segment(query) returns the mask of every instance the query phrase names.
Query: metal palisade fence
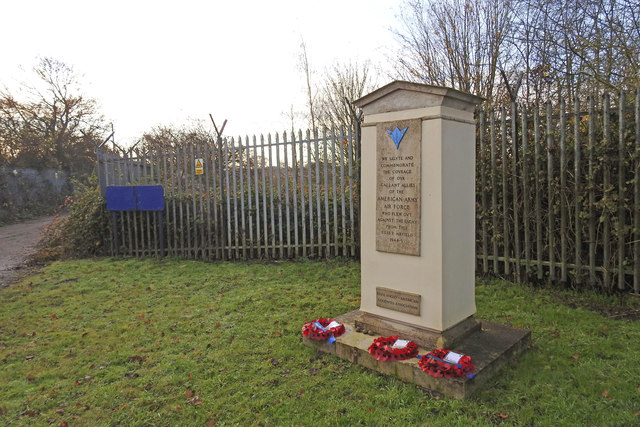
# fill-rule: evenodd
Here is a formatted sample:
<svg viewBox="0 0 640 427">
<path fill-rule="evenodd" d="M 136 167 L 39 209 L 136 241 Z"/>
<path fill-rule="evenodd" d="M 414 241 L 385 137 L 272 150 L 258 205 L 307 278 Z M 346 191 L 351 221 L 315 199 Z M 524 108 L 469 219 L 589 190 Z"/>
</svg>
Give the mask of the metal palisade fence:
<svg viewBox="0 0 640 427">
<path fill-rule="evenodd" d="M 564 283 L 576 287 L 590 286 L 609 291 L 614 289 L 640 291 L 640 90 L 632 94 L 609 95 L 525 107 L 513 103 L 509 109 L 479 113 L 477 152 L 477 271 L 496 274 L 517 280 Z"/>
<path fill-rule="evenodd" d="M 159 217 L 149 212 L 134 211 L 117 213 L 117 238 L 112 241 L 112 252 L 132 256 L 165 255 L 207 260 L 230 259 L 357 256 L 359 240 L 358 214 L 359 206 L 359 131 L 334 130 L 313 134 L 281 135 L 238 138 L 222 138 L 179 144 L 150 145 L 138 150 L 98 149 L 98 167 L 101 189 L 114 185 L 163 185 L 165 197 L 164 224 L 164 246 L 159 241 L 158 225 Z M 113 241 L 119 242 L 119 247 L 115 249 Z"/>
<path fill-rule="evenodd" d="M 590 287 L 610 291 L 616 289 L 640 293 L 640 90 L 630 94 L 610 95 L 524 106 L 512 103 L 510 108 L 477 111 L 476 245 L 477 272 L 496 275 L 519 281 L 560 283 L 579 288 Z M 140 150 L 98 150 L 100 185 L 162 184 L 165 192 L 165 255 L 202 259 L 230 259 L 359 256 L 359 130 L 324 131 L 320 134 L 274 135 L 150 147 Z M 157 217 L 148 212 L 118 212 L 119 253 L 134 256 L 161 255 Z"/>
</svg>

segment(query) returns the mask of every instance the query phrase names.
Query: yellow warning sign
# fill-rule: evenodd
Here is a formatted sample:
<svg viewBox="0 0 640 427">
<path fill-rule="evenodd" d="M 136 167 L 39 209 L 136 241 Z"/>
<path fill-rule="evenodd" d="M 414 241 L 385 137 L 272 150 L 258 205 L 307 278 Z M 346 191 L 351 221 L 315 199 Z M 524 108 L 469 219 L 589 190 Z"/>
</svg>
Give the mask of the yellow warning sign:
<svg viewBox="0 0 640 427">
<path fill-rule="evenodd" d="M 204 174 L 204 163 L 202 158 L 196 158 L 195 161 L 195 173 L 196 175 L 200 175 Z"/>
</svg>

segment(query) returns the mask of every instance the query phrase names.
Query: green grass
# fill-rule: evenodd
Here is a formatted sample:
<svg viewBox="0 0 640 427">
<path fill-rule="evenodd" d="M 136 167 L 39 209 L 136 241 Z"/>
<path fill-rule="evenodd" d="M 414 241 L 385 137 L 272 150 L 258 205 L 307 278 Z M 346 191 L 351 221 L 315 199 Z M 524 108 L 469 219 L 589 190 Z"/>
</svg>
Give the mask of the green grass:
<svg viewBox="0 0 640 427">
<path fill-rule="evenodd" d="M 582 308 L 570 308 L 559 301 L 572 295 L 518 286 L 499 281 L 481 281 L 477 288 L 478 317 L 533 330 L 533 347 L 513 366 L 506 367 L 488 387 L 465 401 L 438 398 L 417 387 L 375 373 L 332 356 L 319 354 L 302 344 L 300 328 L 304 322 L 317 317 L 335 316 L 359 307 L 359 264 L 352 262 L 207 263 L 174 260 L 152 261 L 102 259 L 56 262 L 38 274 L 0 292 L 0 425 L 120 425 L 432 425 L 455 426 L 504 424 L 509 425 L 630 425 L 640 423 L 640 323 L 610 319 Z"/>
</svg>

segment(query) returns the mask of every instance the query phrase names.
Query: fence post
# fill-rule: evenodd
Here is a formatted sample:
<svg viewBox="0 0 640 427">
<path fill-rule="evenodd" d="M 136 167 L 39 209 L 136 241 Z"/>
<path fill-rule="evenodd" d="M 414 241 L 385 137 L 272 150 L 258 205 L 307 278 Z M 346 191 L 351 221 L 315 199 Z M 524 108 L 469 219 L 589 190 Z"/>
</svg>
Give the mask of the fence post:
<svg viewBox="0 0 640 427">
<path fill-rule="evenodd" d="M 633 282 L 633 289 L 636 294 L 640 293 L 640 87 L 635 92 L 635 130 L 634 161 L 634 206 L 633 210 L 634 238 L 634 258 L 633 263 L 634 267 Z"/>
<path fill-rule="evenodd" d="M 618 151 L 618 208 L 617 217 L 618 263 L 618 290 L 625 290 L 625 273 L 624 269 L 625 247 L 625 205 L 625 167 L 625 139 L 624 135 L 625 131 L 625 107 L 626 101 L 624 92 L 621 92 L 619 98 L 619 117 L 618 132 L 619 136 Z"/>
<path fill-rule="evenodd" d="M 581 284 L 582 280 L 582 261 L 581 257 L 582 251 L 582 234 L 581 219 L 580 215 L 583 204 L 581 181 L 581 160 L 580 137 L 580 123 L 581 119 L 580 110 L 580 103 L 578 95 L 576 93 L 574 107 L 574 199 L 575 209 L 574 213 L 575 233 L 575 278 L 576 284 Z"/>
</svg>

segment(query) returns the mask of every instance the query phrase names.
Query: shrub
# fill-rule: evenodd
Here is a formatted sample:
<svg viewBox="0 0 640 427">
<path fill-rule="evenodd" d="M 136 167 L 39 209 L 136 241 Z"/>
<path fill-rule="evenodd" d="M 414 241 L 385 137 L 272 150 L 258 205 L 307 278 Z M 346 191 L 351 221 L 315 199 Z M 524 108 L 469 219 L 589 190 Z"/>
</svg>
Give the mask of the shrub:
<svg viewBox="0 0 640 427">
<path fill-rule="evenodd" d="M 105 242 L 109 235 L 109 219 L 105 205 L 105 200 L 100 194 L 97 184 L 97 178 L 93 175 L 87 185 L 74 181 L 75 192 L 73 197 L 67 198 L 62 206 L 60 206 L 61 210 L 68 210 L 68 215 L 59 214 L 55 216 L 51 224 L 45 228 L 44 235 L 36 259 L 43 261 L 53 259 L 65 257 L 82 257 L 106 254 Z"/>
</svg>

